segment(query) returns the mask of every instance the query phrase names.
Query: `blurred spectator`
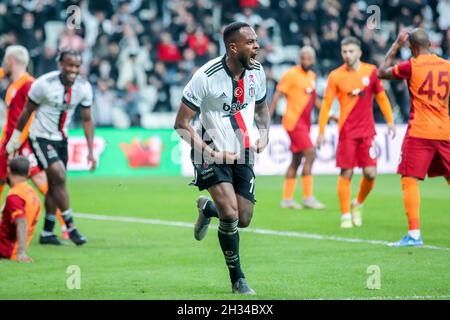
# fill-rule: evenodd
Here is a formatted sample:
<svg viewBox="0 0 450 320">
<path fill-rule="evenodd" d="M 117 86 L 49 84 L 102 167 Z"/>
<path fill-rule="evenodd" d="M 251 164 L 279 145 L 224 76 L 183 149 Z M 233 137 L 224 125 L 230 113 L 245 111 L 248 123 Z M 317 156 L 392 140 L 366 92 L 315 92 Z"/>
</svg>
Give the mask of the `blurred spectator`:
<svg viewBox="0 0 450 320">
<path fill-rule="evenodd" d="M 115 90 L 112 89 L 106 81 L 102 80 L 98 80 L 96 88 L 94 95 L 94 100 L 93 113 L 95 121 L 97 126 L 112 126 L 112 109 L 116 102 L 116 97 Z"/>
</svg>

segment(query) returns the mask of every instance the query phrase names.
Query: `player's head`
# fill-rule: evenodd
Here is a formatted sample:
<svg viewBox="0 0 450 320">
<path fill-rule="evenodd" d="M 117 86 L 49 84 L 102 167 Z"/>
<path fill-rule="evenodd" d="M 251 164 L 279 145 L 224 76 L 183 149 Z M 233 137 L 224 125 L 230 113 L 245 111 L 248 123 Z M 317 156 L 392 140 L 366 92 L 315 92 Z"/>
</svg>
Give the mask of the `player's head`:
<svg viewBox="0 0 450 320">
<path fill-rule="evenodd" d="M 61 77 L 65 85 L 71 86 L 74 82 L 79 73 L 81 65 L 81 52 L 74 50 L 63 50 L 59 52 L 57 59 L 61 70 Z"/>
<path fill-rule="evenodd" d="M 28 66 L 30 58 L 29 59 L 29 54 L 26 48 L 20 45 L 12 45 L 7 47 L 2 63 L 6 76 L 10 76 L 12 72 L 20 71 L 24 72 Z"/>
<path fill-rule="evenodd" d="M 29 172 L 30 163 L 29 162 L 24 156 L 18 156 L 9 161 L 8 166 L 8 182 L 10 183 L 12 179 L 17 178 L 21 180 L 25 180 L 28 178 Z"/>
<path fill-rule="evenodd" d="M 341 54 L 344 61 L 347 66 L 352 67 L 357 63 L 359 62 L 362 54 L 361 47 L 361 42 L 357 38 L 350 36 L 349 37 L 345 37 L 341 42 Z"/>
<path fill-rule="evenodd" d="M 307 71 L 311 69 L 315 63 L 316 56 L 315 51 L 311 46 L 305 46 L 300 49 L 300 64 L 303 70 Z"/>
<path fill-rule="evenodd" d="M 422 28 L 414 28 L 409 34 L 408 41 L 409 39 L 409 46 L 411 50 L 411 52 L 413 56 L 417 56 L 422 53 L 424 52 L 428 52 L 430 49 L 431 43 L 427 32 Z"/>
<path fill-rule="evenodd" d="M 226 49 L 227 54 L 230 58 L 235 59 L 240 62 L 241 66 L 248 70 L 252 70 L 254 67 L 255 59 L 259 46 L 257 42 L 257 36 L 254 30 L 250 26 L 249 24 L 241 22 L 234 22 L 225 27 L 223 35 L 223 39 Z"/>
</svg>

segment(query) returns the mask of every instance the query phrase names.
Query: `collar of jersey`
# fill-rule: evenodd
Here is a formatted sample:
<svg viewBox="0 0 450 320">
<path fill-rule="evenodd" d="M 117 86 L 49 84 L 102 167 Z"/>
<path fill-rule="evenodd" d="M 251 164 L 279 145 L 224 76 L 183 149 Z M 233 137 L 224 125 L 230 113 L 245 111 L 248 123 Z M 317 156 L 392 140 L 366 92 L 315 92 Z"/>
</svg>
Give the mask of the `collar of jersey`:
<svg viewBox="0 0 450 320">
<path fill-rule="evenodd" d="M 231 71 L 228 67 L 226 63 L 226 53 L 222 58 L 222 64 L 224 68 L 224 69 L 229 76 L 230 76 L 233 81 L 237 81 L 234 78 L 234 77 Z M 240 77 L 241 80 L 244 77 L 246 70 L 244 67 L 244 71 Z"/>
</svg>

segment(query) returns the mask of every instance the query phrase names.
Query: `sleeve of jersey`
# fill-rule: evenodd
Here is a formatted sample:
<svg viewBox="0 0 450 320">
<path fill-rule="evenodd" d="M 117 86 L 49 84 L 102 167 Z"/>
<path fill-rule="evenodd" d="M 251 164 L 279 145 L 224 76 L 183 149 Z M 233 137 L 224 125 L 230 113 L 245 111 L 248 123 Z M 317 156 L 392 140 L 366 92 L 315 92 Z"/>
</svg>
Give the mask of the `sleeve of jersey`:
<svg viewBox="0 0 450 320">
<path fill-rule="evenodd" d="M 16 219 L 20 218 L 24 218 L 26 217 L 25 208 L 25 202 L 22 198 L 17 195 L 11 195 L 7 197 L 5 205 L 4 212 L 10 212 L 11 218 L 11 222 L 15 222 Z"/>
<path fill-rule="evenodd" d="M 393 67 L 392 70 L 393 76 L 397 79 L 410 79 L 411 77 L 412 72 L 411 61 L 409 60 L 405 61 L 403 61 Z"/>
<path fill-rule="evenodd" d="M 385 119 L 388 124 L 392 124 L 394 121 L 393 117 L 392 108 L 388 97 L 385 92 L 386 91 L 381 91 L 380 93 L 376 94 L 375 98 L 383 114 Z"/>
<path fill-rule="evenodd" d="M 198 70 L 186 86 L 183 91 L 182 102 L 190 108 L 195 111 L 199 111 L 204 97 L 206 94 L 206 79 L 202 75 L 204 71 Z"/>
<path fill-rule="evenodd" d="M 289 73 L 285 73 L 287 74 L 283 75 L 278 84 L 276 88 L 276 90 L 281 92 L 285 94 L 288 94 L 290 89 L 291 83 Z"/>
<path fill-rule="evenodd" d="M 319 134 L 324 134 L 325 131 L 325 127 L 328 121 L 329 115 L 330 110 L 336 94 L 336 90 L 334 81 L 330 76 L 328 79 L 327 87 L 325 92 L 323 101 L 320 110 L 318 122 L 319 124 Z"/>
<path fill-rule="evenodd" d="M 261 69 L 259 73 L 259 90 L 257 90 L 255 98 L 256 98 L 256 104 L 260 104 L 260 103 L 264 102 L 264 101 L 266 97 L 266 78 L 264 70 L 261 64 Z"/>
<path fill-rule="evenodd" d="M 46 82 L 41 79 L 37 79 L 37 80 L 33 82 L 29 91 L 28 94 L 29 99 L 36 104 L 41 104 L 43 101 L 45 97 L 46 90 L 45 83 Z"/>
<path fill-rule="evenodd" d="M 83 99 L 80 103 L 81 106 L 87 108 L 91 107 L 93 104 L 93 90 L 91 84 L 88 82 L 86 82 L 85 90 L 85 94 Z"/>
</svg>

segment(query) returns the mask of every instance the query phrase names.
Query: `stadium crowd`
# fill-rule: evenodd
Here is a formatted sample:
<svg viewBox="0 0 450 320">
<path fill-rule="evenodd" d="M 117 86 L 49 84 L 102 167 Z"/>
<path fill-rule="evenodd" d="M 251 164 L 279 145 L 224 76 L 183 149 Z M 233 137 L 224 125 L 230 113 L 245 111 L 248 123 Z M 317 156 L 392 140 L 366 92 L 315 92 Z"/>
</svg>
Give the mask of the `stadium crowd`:
<svg viewBox="0 0 450 320">
<path fill-rule="evenodd" d="M 78 49 L 83 52 L 83 75 L 89 79 L 95 88 L 94 113 L 97 125 L 119 127 L 155 125 L 156 115 L 177 111 L 183 88 L 198 66 L 225 52 L 220 38 L 223 26 L 234 20 L 247 22 L 255 27 L 261 48 L 258 59 L 263 65 L 267 74 L 268 102 L 274 92 L 277 81 L 285 70 L 297 61 L 299 48 L 304 45 L 311 45 L 317 52 L 316 70 L 319 76 L 318 94 L 323 93 L 328 71 L 341 64 L 339 40 L 348 35 L 357 36 L 363 43 L 363 61 L 379 64 L 400 28 L 404 26 L 420 26 L 429 30 L 433 50 L 448 59 L 450 55 L 450 0 L 362 0 L 358 1 L 346 0 L 198 0 L 194 1 L 174 0 L 169 1 L 157 0 L 95 0 L 70 1 L 48 0 L 0 0 L 0 60 L 8 44 L 21 44 L 28 48 L 31 56 L 30 71 L 35 77 L 57 68 L 56 58 L 58 47 Z M 397 82 L 386 87 L 394 108 L 396 123 L 406 122 L 409 114 L 409 103 L 406 87 L 403 82 Z M 377 12 L 369 9 L 372 4 L 379 7 L 381 21 L 371 20 L 373 28 L 367 26 L 368 18 Z M 375 118 L 382 122 L 382 114 L 375 107 Z M 406 48 L 399 58 L 406 59 L 408 52 Z M 282 117 L 278 113 L 273 120 L 278 123 Z"/>
</svg>

